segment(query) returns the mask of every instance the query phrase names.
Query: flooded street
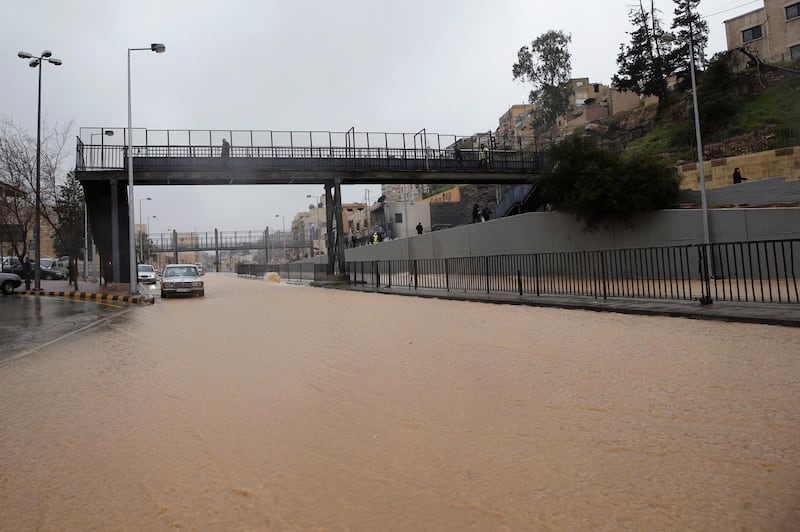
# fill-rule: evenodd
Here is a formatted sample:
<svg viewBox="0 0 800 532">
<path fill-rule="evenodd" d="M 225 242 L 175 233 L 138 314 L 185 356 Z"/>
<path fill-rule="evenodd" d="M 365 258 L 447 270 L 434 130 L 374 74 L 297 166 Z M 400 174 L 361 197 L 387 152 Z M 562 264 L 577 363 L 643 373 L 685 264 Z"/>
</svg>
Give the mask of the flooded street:
<svg viewBox="0 0 800 532">
<path fill-rule="evenodd" d="M 208 274 L 205 298 L 171 299 L 135 310 L 0 367 L 0 530 L 618 530 L 798 530 L 800 516 L 800 329 L 759 325 L 423 299 L 292 286 Z"/>
</svg>

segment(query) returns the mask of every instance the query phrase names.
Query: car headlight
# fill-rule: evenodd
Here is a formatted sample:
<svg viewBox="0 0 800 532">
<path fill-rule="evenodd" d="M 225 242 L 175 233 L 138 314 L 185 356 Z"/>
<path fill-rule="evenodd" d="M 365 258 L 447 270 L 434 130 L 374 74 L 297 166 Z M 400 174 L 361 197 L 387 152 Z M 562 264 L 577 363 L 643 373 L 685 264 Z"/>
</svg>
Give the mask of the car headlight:
<svg viewBox="0 0 800 532">
<path fill-rule="evenodd" d="M 193 283 L 192 281 L 192 286 L 195 287 L 202 287 L 203 285 L 203 281 L 194 281 Z"/>
<path fill-rule="evenodd" d="M 174 283 L 170 281 L 165 281 L 167 282 L 162 282 L 162 285 L 166 288 L 172 288 Z"/>
</svg>

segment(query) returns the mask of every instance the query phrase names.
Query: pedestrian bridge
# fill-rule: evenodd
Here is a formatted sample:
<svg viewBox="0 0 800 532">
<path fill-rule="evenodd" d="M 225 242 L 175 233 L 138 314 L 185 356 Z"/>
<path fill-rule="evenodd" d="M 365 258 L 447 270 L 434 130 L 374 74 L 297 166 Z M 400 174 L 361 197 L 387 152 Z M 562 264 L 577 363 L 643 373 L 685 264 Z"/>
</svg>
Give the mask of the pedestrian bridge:
<svg viewBox="0 0 800 532">
<path fill-rule="evenodd" d="M 534 183 L 538 176 L 550 171 L 546 156 L 519 146 L 498 145 L 491 133 L 463 136 L 429 133 L 424 129 L 414 133 L 390 133 L 356 132 L 354 127 L 345 132 L 313 131 L 219 130 L 158 130 L 96 127 L 81 128 L 76 147 L 76 176 L 83 186 L 94 237 L 105 263 L 113 264 L 113 282 L 129 281 L 129 200 L 126 188 L 130 169 L 134 185 L 184 185 L 323 184 L 326 196 L 326 226 L 333 229 L 327 247 L 329 273 L 334 273 L 336 259 L 343 272 L 345 240 L 341 214 L 341 185 L 374 184 L 509 184 Z"/>
<path fill-rule="evenodd" d="M 357 132 L 352 128 L 346 132 L 321 132 L 241 131 L 133 130 L 132 159 L 135 183 L 143 185 L 319 184 L 336 181 L 340 184 L 435 184 L 450 183 L 465 184 L 519 183 L 530 182 L 534 175 L 550 171 L 546 158 L 542 153 L 512 146 L 498 147 L 490 134 L 463 136 L 428 133 L 424 130 L 414 133 L 379 133 Z M 83 128 L 77 142 L 76 169 L 81 180 L 127 179 L 127 130 L 123 128 Z M 487 146 L 487 158 L 480 156 L 481 143 Z M 224 149 L 222 139 L 230 144 Z"/>
</svg>

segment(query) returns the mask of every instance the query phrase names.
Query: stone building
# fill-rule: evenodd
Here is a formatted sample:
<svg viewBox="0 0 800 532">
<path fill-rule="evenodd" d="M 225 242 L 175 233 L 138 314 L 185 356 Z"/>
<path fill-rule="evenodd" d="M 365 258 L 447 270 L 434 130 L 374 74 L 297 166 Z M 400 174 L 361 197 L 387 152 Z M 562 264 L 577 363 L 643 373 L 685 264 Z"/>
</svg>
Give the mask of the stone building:
<svg viewBox="0 0 800 532">
<path fill-rule="evenodd" d="M 724 21 L 728 51 L 743 47 L 755 55 L 762 61 L 767 63 L 786 62 L 800 59 L 800 2 L 789 2 L 778 0 L 764 0 L 763 7 Z M 746 67 L 751 60 L 743 54 L 737 54 L 740 69 Z"/>
</svg>

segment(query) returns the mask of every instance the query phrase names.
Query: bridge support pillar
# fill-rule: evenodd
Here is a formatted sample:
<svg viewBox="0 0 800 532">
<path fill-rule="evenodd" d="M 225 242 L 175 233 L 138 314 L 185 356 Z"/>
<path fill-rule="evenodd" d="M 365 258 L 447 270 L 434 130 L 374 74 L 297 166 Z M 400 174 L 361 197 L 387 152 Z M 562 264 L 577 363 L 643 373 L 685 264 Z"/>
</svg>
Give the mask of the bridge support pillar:
<svg viewBox="0 0 800 532">
<path fill-rule="evenodd" d="M 326 239 L 328 259 L 326 274 L 330 275 L 335 274 L 338 266 L 338 273 L 343 274 L 345 269 L 345 259 L 344 230 L 342 220 L 341 186 L 338 178 L 334 183 L 329 182 L 325 183 L 326 208 L 326 225 L 328 229 L 326 235 Z"/>
<path fill-rule="evenodd" d="M 128 225 L 127 192 L 125 188 L 118 185 L 119 181 L 115 179 L 81 181 L 85 196 L 89 223 L 92 230 L 94 242 L 101 259 L 99 269 L 99 273 L 106 283 L 130 283 L 128 240 Z"/>
</svg>

